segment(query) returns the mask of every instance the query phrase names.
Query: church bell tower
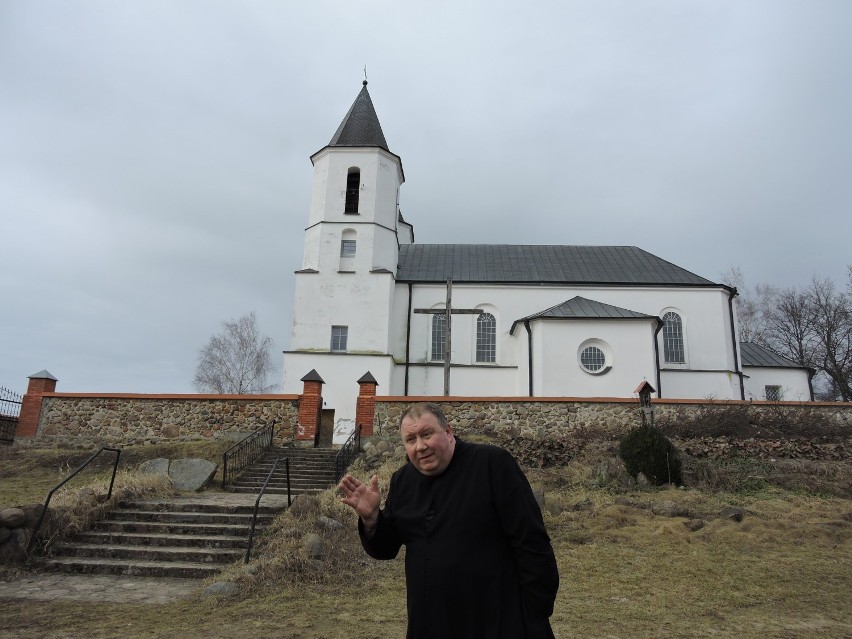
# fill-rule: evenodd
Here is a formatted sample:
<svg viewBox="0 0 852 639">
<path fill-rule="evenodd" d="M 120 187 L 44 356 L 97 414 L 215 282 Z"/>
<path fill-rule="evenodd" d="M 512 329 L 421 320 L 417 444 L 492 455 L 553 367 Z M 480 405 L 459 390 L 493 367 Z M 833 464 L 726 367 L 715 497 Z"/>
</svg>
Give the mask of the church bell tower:
<svg viewBox="0 0 852 639">
<path fill-rule="evenodd" d="M 411 242 L 410 226 L 401 221 L 398 205 L 399 188 L 404 181 L 401 159 L 390 151 L 364 80 L 361 90 L 328 144 L 310 157 L 313 167 L 312 195 L 305 240 L 302 268 L 297 272 L 290 349 L 284 356 L 284 392 L 299 392 L 301 376 L 315 369 L 324 380 L 323 398 L 328 410 L 335 410 L 335 420 L 354 418 L 354 401 L 357 394 L 356 380 L 369 370 L 381 386 L 390 383 L 392 364 L 390 341 L 390 319 L 400 242 Z"/>
</svg>

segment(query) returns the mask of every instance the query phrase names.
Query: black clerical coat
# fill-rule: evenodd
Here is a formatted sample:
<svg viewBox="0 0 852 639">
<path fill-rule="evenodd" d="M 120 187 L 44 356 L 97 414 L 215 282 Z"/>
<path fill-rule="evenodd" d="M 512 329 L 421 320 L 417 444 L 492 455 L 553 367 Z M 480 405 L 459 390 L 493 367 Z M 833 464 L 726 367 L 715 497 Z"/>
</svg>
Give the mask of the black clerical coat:
<svg viewBox="0 0 852 639">
<path fill-rule="evenodd" d="M 410 462 L 393 474 L 387 499 L 372 539 L 365 538 L 360 520 L 361 541 L 368 555 L 378 559 L 394 559 L 403 543 L 406 547 L 405 557 L 409 639 L 541 639 L 554 637 L 549 624 L 559 579 L 554 555 L 538 505 L 526 478 L 509 452 L 497 447 L 465 443 L 457 439 L 454 454 L 444 474 L 432 477 L 421 474 Z"/>
</svg>

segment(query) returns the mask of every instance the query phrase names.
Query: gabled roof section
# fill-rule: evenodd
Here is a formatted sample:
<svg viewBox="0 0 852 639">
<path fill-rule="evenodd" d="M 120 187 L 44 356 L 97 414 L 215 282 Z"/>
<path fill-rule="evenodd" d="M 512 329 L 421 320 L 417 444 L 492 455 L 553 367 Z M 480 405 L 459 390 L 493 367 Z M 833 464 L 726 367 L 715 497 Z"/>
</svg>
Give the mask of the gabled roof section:
<svg viewBox="0 0 852 639">
<path fill-rule="evenodd" d="M 510 331 L 512 335 L 517 324 L 524 321 L 544 319 L 551 320 L 585 319 L 606 320 L 649 320 L 660 321 L 658 317 L 637 312 L 578 296 L 577 296 L 550 308 L 517 320 L 513 323 Z"/>
<path fill-rule="evenodd" d="M 334 147 L 379 147 L 390 152 L 375 110 L 367 89 L 366 79 L 360 92 L 332 138 L 328 145 Z"/>
<path fill-rule="evenodd" d="M 405 282 L 444 282 L 449 278 L 458 283 L 522 283 L 575 285 L 617 284 L 622 285 L 702 286 L 719 286 L 712 282 L 634 246 L 494 245 L 463 244 L 413 244 L 400 247 L 397 280 Z"/>
<path fill-rule="evenodd" d="M 741 341 L 740 346 L 741 359 L 743 366 L 778 368 L 792 368 L 807 369 L 794 361 L 778 354 L 756 343 Z"/>
</svg>

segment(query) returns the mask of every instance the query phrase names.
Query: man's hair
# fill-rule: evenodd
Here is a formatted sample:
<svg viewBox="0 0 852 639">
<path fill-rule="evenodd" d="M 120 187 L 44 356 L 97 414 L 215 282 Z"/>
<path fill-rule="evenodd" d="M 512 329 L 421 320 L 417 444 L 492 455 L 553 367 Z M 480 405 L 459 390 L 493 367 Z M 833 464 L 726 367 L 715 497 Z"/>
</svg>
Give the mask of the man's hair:
<svg viewBox="0 0 852 639">
<path fill-rule="evenodd" d="M 417 418 L 427 414 L 433 414 L 442 428 L 446 429 L 448 424 L 446 417 L 441 407 L 437 404 L 430 402 L 423 402 L 414 404 L 407 408 L 402 414 L 400 418 L 399 428 L 402 428 L 402 421 L 408 417 Z"/>
</svg>

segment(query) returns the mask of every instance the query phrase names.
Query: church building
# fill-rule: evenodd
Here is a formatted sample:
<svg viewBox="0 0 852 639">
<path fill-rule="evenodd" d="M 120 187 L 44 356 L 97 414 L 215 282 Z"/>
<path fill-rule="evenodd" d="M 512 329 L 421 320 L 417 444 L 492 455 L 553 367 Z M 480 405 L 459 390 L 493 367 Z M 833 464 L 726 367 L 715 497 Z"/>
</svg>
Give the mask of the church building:
<svg viewBox="0 0 852 639">
<path fill-rule="evenodd" d="M 310 157 L 314 170 L 302 268 L 296 272 L 291 343 L 284 355 L 284 393 L 300 393 L 305 375 L 321 377 L 324 417 L 334 422 L 336 434 L 352 431 L 359 380 L 368 373 L 377 383 L 379 396 L 451 396 L 629 398 L 643 380 L 651 384 L 660 398 L 810 400 L 808 371 L 753 344 L 745 348 L 739 344 L 735 303 L 736 289 L 701 277 L 635 246 L 586 246 L 483 244 L 416 244 L 413 225 L 399 212 L 400 187 L 405 180 L 401 158 L 390 150 L 365 83 L 328 144 Z M 760 373 L 751 384 L 750 366 Z"/>
</svg>

